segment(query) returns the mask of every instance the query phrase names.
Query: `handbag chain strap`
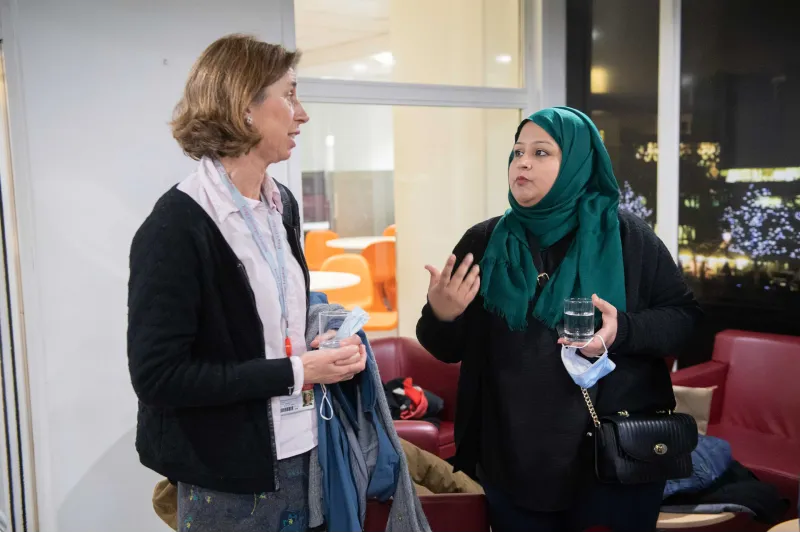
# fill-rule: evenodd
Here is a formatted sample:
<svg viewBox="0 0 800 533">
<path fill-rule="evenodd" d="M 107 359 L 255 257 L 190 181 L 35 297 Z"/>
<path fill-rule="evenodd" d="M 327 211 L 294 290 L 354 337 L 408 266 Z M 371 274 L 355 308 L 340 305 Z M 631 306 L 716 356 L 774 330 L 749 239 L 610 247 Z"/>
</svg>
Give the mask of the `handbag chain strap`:
<svg viewBox="0 0 800 533">
<path fill-rule="evenodd" d="M 592 401 L 591 400 L 588 390 L 585 388 L 581 388 L 582 393 L 586 404 L 593 421 L 595 428 L 599 428 L 601 424 L 597 415 Z"/>
</svg>

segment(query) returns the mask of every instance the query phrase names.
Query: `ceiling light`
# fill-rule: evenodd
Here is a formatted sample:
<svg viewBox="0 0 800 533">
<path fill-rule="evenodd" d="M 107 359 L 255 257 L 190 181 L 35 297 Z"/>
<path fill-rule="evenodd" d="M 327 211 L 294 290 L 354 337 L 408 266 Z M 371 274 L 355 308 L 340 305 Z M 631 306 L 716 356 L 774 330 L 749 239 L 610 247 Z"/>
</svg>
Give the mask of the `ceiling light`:
<svg viewBox="0 0 800 533">
<path fill-rule="evenodd" d="M 363 72 L 367 71 L 368 67 L 365 64 L 361 63 L 357 63 L 352 66 L 352 69 L 356 72 Z"/>
<path fill-rule="evenodd" d="M 507 64 L 511 63 L 512 59 L 511 55 L 503 54 L 501 55 L 497 55 L 495 59 L 496 62 L 502 64 Z"/>
<path fill-rule="evenodd" d="M 391 66 L 395 64 L 395 59 L 393 55 L 390 51 L 384 51 L 371 56 L 374 60 L 386 66 Z"/>
</svg>

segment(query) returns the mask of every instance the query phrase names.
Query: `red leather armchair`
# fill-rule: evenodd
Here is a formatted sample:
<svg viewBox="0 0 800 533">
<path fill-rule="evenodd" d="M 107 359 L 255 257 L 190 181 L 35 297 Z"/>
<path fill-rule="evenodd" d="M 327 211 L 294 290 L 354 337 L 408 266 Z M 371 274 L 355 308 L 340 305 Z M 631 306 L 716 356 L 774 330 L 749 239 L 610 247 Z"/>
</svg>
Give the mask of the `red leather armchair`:
<svg viewBox="0 0 800 533">
<path fill-rule="evenodd" d="M 727 330 L 717 334 L 711 361 L 672 373 L 673 384 L 694 387 L 717 387 L 713 394 L 708 433 L 728 441 L 731 445 L 734 458 L 751 470 L 763 481 L 773 484 L 793 503 L 792 510 L 797 508 L 800 468 L 800 337 Z"/>
<path fill-rule="evenodd" d="M 400 377 L 412 377 L 414 383 L 442 398 L 444 402 L 444 409 L 440 416 L 441 423 L 438 429 L 430 423 L 418 421 L 400 421 L 395 424 L 400 437 L 412 442 L 416 445 L 446 459 L 455 454 L 454 425 L 457 392 L 460 368 L 460 364 L 448 364 L 438 361 L 415 340 L 401 337 L 375 339 L 371 344 L 383 382 Z"/>
<path fill-rule="evenodd" d="M 441 397 L 444 401 L 440 428 L 423 421 L 394 421 L 398 436 L 425 450 L 444 458 L 454 455 L 455 446 L 453 429 L 460 365 L 445 364 L 437 360 L 415 340 L 408 338 L 397 337 L 375 339 L 371 344 L 383 382 L 399 377 L 412 377 L 415 383 Z M 439 494 L 420 496 L 420 503 L 433 531 L 489 531 L 488 510 L 484 494 Z M 376 501 L 369 501 L 367 509 L 364 531 L 385 531 L 390 506 Z"/>
<path fill-rule="evenodd" d="M 432 531 L 436 532 L 471 531 L 490 531 L 487 503 L 484 494 L 441 494 L 420 496 L 420 501 L 424 512 Z M 391 504 L 370 501 L 367 506 L 367 510 L 364 527 L 364 531 L 372 532 L 385 531 Z"/>
</svg>

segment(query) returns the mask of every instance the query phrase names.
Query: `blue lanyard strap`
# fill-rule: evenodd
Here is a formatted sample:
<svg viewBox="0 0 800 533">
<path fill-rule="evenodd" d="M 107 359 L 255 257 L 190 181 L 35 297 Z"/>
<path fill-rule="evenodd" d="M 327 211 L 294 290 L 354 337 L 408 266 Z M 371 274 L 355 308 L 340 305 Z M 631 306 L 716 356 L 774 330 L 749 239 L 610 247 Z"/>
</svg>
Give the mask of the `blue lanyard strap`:
<svg viewBox="0 0 800 533">
<path fill-rule="evenodd" d="M 272 240 L 277 253 L 278 261 L 274 258 L 267 246 L 263 235 L 259 229 L 252 210 L 243 196 L 233 184 L 225 168 L 219 161 L 215 159 L 214 164 L 222 179 L 229 191 L 237 208 L 241 214 L 256 245 L 271 271 L 277 285 L 283 324 L 286 328 L 286 336 L 288 340 L 288 317 L 286 300 L 287 288 L 286 267 L 284 246 L 280 237 L 280 229 L 272 217 L 268 215 L 267 219 L 272 235 Z"/>
</svg>

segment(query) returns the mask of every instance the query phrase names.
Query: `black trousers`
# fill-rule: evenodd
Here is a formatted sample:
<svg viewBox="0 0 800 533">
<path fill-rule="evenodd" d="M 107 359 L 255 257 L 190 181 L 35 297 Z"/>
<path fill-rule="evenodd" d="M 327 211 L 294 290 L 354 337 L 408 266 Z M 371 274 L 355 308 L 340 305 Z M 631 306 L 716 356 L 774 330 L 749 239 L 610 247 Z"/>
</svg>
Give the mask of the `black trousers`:
<svg viewBox="0 0 800 533">
<path fill-rule="evenodd" d="M 515 505 L 504 492 L 492 487 L 484 485 L 489 508 L 492 531 L 583 531 L 593 528 L 603 528 L 615 531 L 655 531 L 663 495 L 665 483 L 638 485 L 602 484 L 594 480 L 583 489 L 570 510 L 554 512 L 535 512 Z"/>
</svg>

